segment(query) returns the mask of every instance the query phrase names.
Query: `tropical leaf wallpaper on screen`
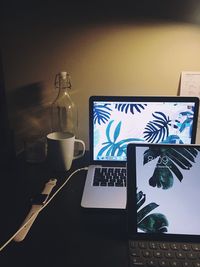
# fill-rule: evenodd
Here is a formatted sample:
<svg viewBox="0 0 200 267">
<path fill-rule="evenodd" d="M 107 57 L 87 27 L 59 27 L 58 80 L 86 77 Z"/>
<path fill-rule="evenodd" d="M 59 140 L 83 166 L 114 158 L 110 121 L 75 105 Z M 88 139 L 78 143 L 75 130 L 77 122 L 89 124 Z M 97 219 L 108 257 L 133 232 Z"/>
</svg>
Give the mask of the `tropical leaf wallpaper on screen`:
<svg viewBox="0 0 200 267">
<path fill-rule="evenodd" d="M 149 169 L 149 186 L 158 190 L 158 189 L 166 191 L 167 190 L 174 187 L 174 181 L 175 177 L 180 183 L 184 178 L 184 173 L 191 169 L 195 165 L 197 156 L 199 155 L 200 149 L 199 147 L 173 147 L 165 146 L 154 147 L 150 146 L 143 152 L 143 166 L 146 166 L 153 161 L 156 161 L 155 168 L 152 169 L 153 175 L 150 175 L 152 166 Z M 170 226 L 170 222 L 164 212 L 154 213 L 153 210 L 160 207 L 160 210 L 163 210 L 163 206 L 158 204 L 154 202 L 151 202 L 145 206 L 144 205 L 146 201 L 146 195 L 141 190 L 136 194 L 137 212 L 137 226 L 142 232 L 151 233 L 164 233 L 168 232 L 168 227 Z M 184 184 L 183 186 L 181 182 L 180 186 L 184 188 Z M 171 195 L 169 195 L 169 200 Z M 142 174 L 142 168 L 141 171 Z"/>
<path fill-rule="evenodd" d="M 152 119 L 147 122 L 143 129 L 140 137 L 134 136 L 135 130 L 140 124 L 140 118 L 137 123 L 132 125 L 132 131 L 131 138 L 125 138 L 121 131 L 125 127 L 120 119 L 120 114 L 124 114 L 129 120 L 133 116 L 140 115 L 142 120 L 146 114 L 144 113 L 148 106 L 148 104 L 127 104 L 117 103 L 113 105 L 109 103 L 102 104 L 96 103 L 93 108 L 93 116 L 94 130 L 95 132 L 95 127 L 104 125 L 106 127 L 104 135 L 106 139 L 102 141 L 98 154 L 99 157 L 104 156 L 119 156 L 126 153 L 126 148 L 128 143 L 133 142 L 160 143 L 178 143 L 180 144 L 185 143 L 181 139 L 179 135 L 185 131 L 189 131 L 190 138 L 191 136 L 193 118 L 193 109 L 180 112 L 175 119 L 172 120 L 169 115 L 157 110 L 154 111 L 150 114 Z M 170 130 L 175 129 L 178 134 L 170 134 Z M 97 142 L 98 136 L 96 135 L 101 134 L 96 132 L 95 140 L 93 141 Z M 112 114 L 115 114 L 115 118 L 113 121 Z M 118 112 L 119 116 L 115 113 Z"/>
<path fill-rule="evenodd" d="M 158 203 L 152 202 L 144 206 L 146 200 L 146 196 L 142 191 L 138 191 L 136 195 L 137 207 L 137 225 L 140 230 L 147 233 L 162 233 L 167 232 L 168 221 L 165 215 L 161 213 L 154 213 L 156 212 L 150 213 L 160 205 L 156 204 Z"/>
<path fill-rule="evenodd" d="M 188 148 L 184 147 L 167 147 L 155 148 L 149 147 L 144 153 L 144 158 L 143 165 L 147 164 L 153 160 L 157 159 L 157 163 L 154 171 L 152 177 L 149 178 L 149 184 L 150 186 L 164 189 L 168 189 L 172 187 L 174 182 L 174 176 L 181 182 L 183 178 L 182 170 L 189 170 L 193 165 L 200 149 L 197 147 L 192 147 Z"/>
</svg>

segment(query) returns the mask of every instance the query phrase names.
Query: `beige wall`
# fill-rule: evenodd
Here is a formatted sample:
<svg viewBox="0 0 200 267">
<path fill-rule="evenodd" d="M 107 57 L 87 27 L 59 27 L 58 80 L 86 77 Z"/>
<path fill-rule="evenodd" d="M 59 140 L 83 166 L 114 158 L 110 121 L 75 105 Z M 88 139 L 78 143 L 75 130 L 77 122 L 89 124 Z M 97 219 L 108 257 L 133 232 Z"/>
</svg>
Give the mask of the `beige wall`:
<svg viewBox="0 0 200 267">
<path fill-rule="evenodd" d="M 78 26 L 69 26 L 65 24 L 57 26 L 45 24 L 41 25 L 15 25 L 14 30 L 11 24 L 7 26 L 7 30 L 4 34 L 3 51 L 3 59 L 5 74 L 5 82 L 8 96 L 9 114 L 12 126 L 15 130 L 18 150 L 23 137 L 33 132 L 35 128 L 42 128 L 48 131 L 48 113 L 44 112 L 57 93 L 53 89 L 55 74 L 62 70 L 68 71 L 72 77 L 73 86 L 71 94 L 78 107 L 79 115 L 79 135 L 88 145 L 88 98 L 92 95 L 177 95 L 181 71 L 200 71 L 200 27 L 192 24 L 152 21 L 146 22 L 139 22 L 98 24 Z M 31 94 L 31 90 L 38 93 L 35 99 Z"/>
</svg>

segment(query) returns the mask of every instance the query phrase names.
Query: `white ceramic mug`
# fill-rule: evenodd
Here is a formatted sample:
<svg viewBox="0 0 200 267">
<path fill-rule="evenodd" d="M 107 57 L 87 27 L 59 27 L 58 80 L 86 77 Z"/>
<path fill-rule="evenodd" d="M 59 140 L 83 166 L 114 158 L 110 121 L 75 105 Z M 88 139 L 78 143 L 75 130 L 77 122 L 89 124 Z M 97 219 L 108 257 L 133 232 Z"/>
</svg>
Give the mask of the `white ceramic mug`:
<svg viewBox="0 0 200 267">
<path fill-rule="evenodd" d="M 69 170 L 71 167 L 73 159 L 77 159 L 83 156 L 85 152 L 85 144 L 82 140 L 76 139 L 75 140 L 75 136 L 71 133 L 65 132 L 53 132 L 47 135 L 47 159 L 50 164 L 51 164 L 50 167 L 57 171 L 62 171 Z M 76 142 L 81 143 L 83 148 L 79 155 L 74 156 L 74 147 Z"/>
</svg>

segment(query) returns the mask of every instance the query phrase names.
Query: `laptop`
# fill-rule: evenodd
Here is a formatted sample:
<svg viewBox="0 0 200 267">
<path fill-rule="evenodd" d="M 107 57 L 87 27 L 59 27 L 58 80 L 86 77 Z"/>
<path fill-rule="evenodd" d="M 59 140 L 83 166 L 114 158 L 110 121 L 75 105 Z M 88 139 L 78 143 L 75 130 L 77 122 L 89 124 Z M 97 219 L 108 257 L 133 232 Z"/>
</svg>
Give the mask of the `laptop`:
<svg viewBox="0 0 200 267">
<path fill-rule="evenodd" d="M 199 99 L 195 97 L 164 96 L 160 97 L 144 96 L 140 97 L 118 96 L 92 96 L 89 100 L 89 142 L 90 164 L 85 183 L 81 202 L 81 206 L 85 208 L 125 209 L 126 205 L 126 152 L 127 144 L 135 142 L 146 143 L 195 143 L 199 103 Z"/>
<path fill-rule="evenodd" d="M 182 267 L 186 266 L 191 267 L 196 266 L 200 266 L 200 211 L 199 207 L 200 199 L 200 175 L 200 145 L 170 144 L 138 144 L 134 143 L 128 145 L 127 152 L 127 214 L 128 222 L 129 258 L 130 266 L 165 266 L 169 267 L 174 266 Z"/>
</svg>

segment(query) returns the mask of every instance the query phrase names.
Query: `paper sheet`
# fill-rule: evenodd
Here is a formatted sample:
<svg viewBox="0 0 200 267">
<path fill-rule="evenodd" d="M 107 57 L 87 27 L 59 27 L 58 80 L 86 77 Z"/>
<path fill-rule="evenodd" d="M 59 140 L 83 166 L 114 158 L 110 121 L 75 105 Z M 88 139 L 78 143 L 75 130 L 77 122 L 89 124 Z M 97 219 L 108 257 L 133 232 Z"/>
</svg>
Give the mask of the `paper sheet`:
<svg viewBox="0 0 200 267">
<path fill-rule="evenodd" d="M 200 98 L 200 72 L 184 71 L 181 73 L 180 90 L 180 95 L 183 96 L 196 96 Z M 200 143 L 200 109 L 199 111 L 198 122 L 197 129 L 197 133 L 196 142 L 199 143 Z"/>
<path fill-rule="evenodd" d="M 200 72 L 195 72 L 187 71 L 189 72 L 183 71 L 181 74 L 180 94 L 180 95 L 185 96 L 196 96 L 200 98 Z"/>
</svg>

